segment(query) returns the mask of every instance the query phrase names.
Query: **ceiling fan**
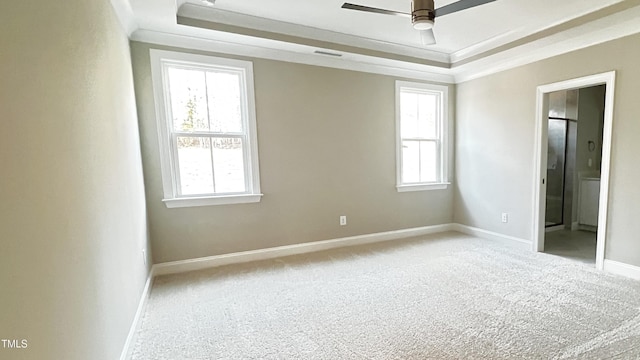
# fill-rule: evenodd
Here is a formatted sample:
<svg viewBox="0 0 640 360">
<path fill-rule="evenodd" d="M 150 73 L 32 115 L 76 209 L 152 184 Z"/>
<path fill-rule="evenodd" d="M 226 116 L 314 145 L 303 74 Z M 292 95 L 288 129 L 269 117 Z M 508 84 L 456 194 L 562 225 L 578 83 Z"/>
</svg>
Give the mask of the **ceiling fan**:
<svg viewBox="0 0 640 360">
<path fill-rule="evenodd" d="M 421 38 L 423 45 L 432 45 L 436 43 L 435 37 L 433 31 L 434 22 L 436 18 L 442 16 L 464 10 L 481 5 L 492 2 L 497 0 L 461 0 L 451 4 L 435 9 L 434 0 L 412 0 L 412 4 L 411 13 L 407 13 L 371 7 L 349 3 L 344 3 L 341 8 L 345 9 L 356 10 L 374 13 L 407 17 L 411 18 L 412 25 L 415 29 L 420 31 Z"/>
</svg>

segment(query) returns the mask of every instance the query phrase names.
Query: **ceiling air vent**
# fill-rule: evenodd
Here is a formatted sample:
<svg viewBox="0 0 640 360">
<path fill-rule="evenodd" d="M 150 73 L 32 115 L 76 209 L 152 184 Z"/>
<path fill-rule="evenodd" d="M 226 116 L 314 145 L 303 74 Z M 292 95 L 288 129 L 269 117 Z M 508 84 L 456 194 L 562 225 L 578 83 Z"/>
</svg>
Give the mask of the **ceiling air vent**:
<svg viewBox="0 0 640 360">
<path fill-rule="evenodd" d="M 330 56 L 335 57 L 342 57 L 342 54 L 329 52 L 317 50 L 314 53 L 322 55 Z"/>
</svg>

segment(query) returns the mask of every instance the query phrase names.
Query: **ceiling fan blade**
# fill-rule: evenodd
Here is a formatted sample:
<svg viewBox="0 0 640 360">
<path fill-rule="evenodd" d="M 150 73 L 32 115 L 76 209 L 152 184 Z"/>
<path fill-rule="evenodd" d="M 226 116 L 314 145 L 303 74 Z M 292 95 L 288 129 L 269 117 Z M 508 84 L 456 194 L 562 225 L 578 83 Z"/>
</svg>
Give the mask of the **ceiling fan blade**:
<svg viewBox="0 0 640 360">
<path fill-rule="evenodd" d="M 377 8 L 365 6 L 349 3 L 344 3 L 341 8 L 346 9 L 362 11 L 381 14 L 399 16 L 407 17 L 411 17 L 411 14 L 396 11 Z"/>
<path fill-rule="evenodd" d="M 454 3 L 439 8 L 434 11 L 436 17 L 442 16 L 471 8 L 488 3 L 492 2 L 497 0 L 461 0 Z"/>
<path fill-rule="evenodd" d="M 436 44 L 436 40 L 434 34 L 433 29 L 430 29 L 426 30 L 421 30 L 420 33 L 421 40 L 422 44 L 426 46 L 428 45 L 432 45 Z"/>
</svg>

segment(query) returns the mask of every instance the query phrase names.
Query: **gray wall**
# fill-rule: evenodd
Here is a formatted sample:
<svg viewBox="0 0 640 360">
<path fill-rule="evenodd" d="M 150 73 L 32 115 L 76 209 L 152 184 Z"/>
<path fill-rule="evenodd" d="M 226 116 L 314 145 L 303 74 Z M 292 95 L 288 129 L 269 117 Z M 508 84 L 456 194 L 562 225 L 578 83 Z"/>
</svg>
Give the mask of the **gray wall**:
<svg viewBox="0 0 640 360">
<path fill-rule="evenodd" d="M 575 168 L 572 179 L 574 189 L 571 200 L 571 206 L 572 222 L 578 222 L 579 188 L 579 182 L 580 176 L 594 176 L 600 173 L 601 169 L 602 151 L 603 129 L 605 98 L 606 87 L 603 85 L 579 89 L 579 103 L 577 132 L 575 142 Z M 590 152 L 588 146 L 590 140 L 595 142 L 595 149 Z M 587 161 L 592 158 L 592 165 L 590 168 Z"/>
<path fill-rule="evenodd" d="M 578 123 L 576 168 L 577 174 L 588 172 L 599 172 L 601 167 L 602 144 L 605 98 L 605 85 L 586 88 L 579 90 Z M 588 141 L 593 141 L 595 144 L 595 149 L 590 152 L 588 146 Z M 592 159 L 592 167 L 588 165 L 588 159 Z"/>
<path fill-rule="evenodd" d="M 148 246 L 142 171 L 128 41 L 113 12 L 108 0 L 92 1 L 71 0 L 62 2 L 0 1 L 0 116 L 2 123 L 0 134 L 0 247 L 0 339 L 26 339 L 29 347 L 19 350 L 0 349 L 1 359 L 63 359 L 67 360 L 106 359 L 113 360 L 119 357 L 136 310 L 148 271 L 144 264 L 141 251 Z"/>
<path fill-rule="evenodd" d="M 454 217 L 456 222 L 530 240 L 533 215 L 533 196 L 536 86 L 613 70 L 617 70 L 616 95 L 615 102 L 609 213 L 607 233 L 606 258 L 640 266 L 640 243 L 637 239 L 640 232 L 640 223 L 636 218 L 640 210 L 640 189 L 637 185 L 640 169 L 637 165 L 637 155 L 640 150 L 638 138 L 640 131 L 640 104 L 637 100 L 640 71 L 637 61 L 640 56 L 640 35 L 635 35 L 460 84 L 457 89 L 456 171 L 457 175 Z M 500 212 L 510 212 L 510 223 L 501 224 Z"/>
<path fill-rule="evenodd" d="M 155 262 L 163 262 L 393 230 L 445 223 L 452 221 L 453 190 L 398 193 L 395 187 L 395 78 L 385 76 L 252 58 L 254 66 L 261 185 L 264 196 L 260 203 L 251 204 L 169 209 L 162 203 L 162 189 L 149 59 L 149 45 L 133 42 L 132 47 L 136 90 L 141 128 L 143 157 L 151 235 Z M 338 215 L 347 215 L 349 225 L 342 227 L 338 225 Z M 451 104 L 455 97 L 452 85 L 450 94 Z"/>
</svg>

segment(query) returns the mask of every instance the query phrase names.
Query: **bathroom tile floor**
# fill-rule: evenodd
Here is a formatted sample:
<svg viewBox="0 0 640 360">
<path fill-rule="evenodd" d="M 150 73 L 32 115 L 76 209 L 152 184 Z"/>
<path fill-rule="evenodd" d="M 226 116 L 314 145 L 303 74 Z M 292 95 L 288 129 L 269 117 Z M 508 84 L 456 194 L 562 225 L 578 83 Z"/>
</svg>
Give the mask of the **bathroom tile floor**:
<svg viewBox="0 0 640 360">
<path fill-rule="evenodd" d="M 576 260 L 581 262 L 595 265 L 596 253 L 596 238 L 597 234 L 594 232 L 584 231 L 559 230 L 545 233 L 545 253 L 559 256 Z"/>
</svg>

